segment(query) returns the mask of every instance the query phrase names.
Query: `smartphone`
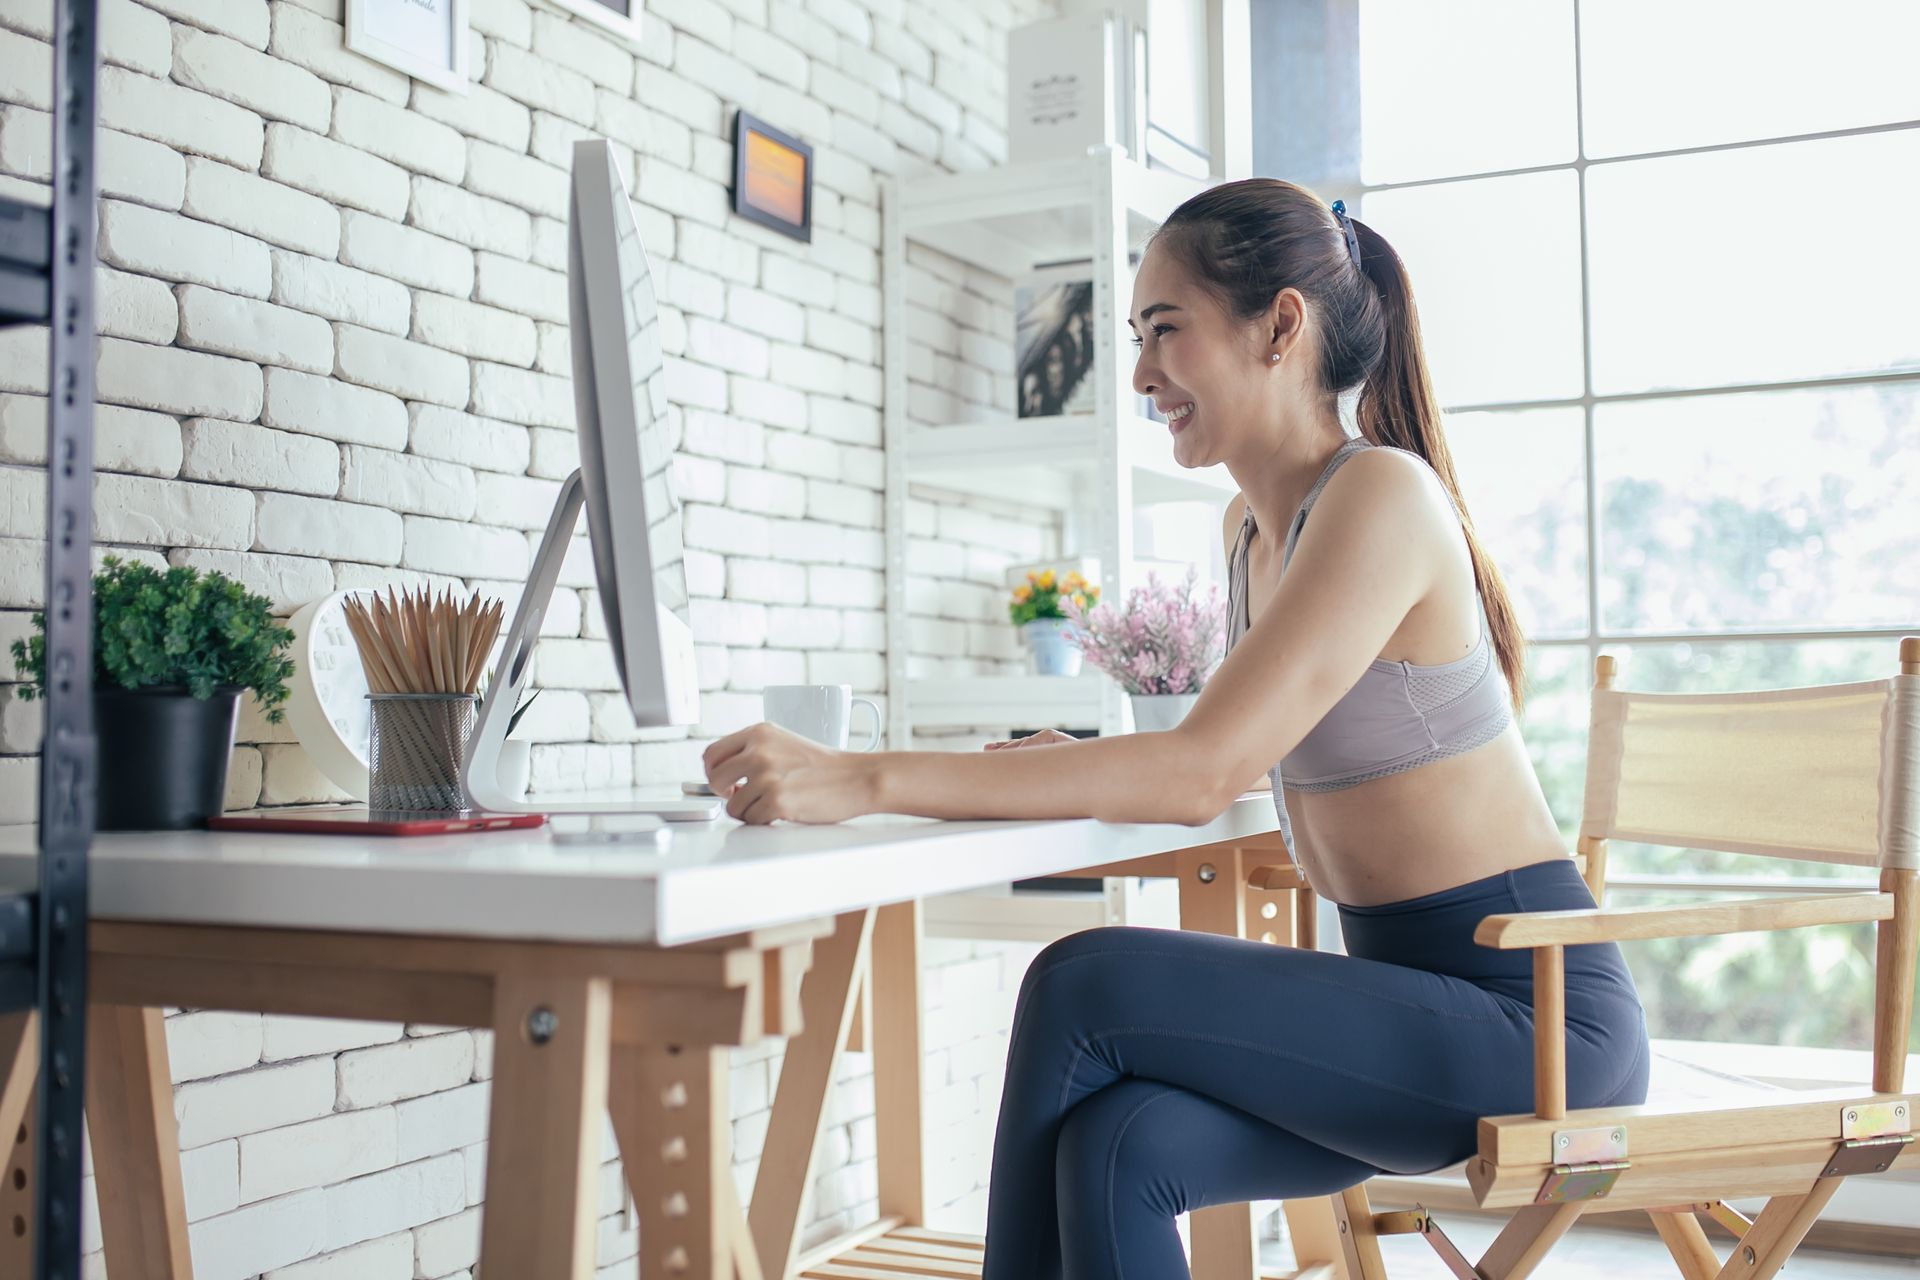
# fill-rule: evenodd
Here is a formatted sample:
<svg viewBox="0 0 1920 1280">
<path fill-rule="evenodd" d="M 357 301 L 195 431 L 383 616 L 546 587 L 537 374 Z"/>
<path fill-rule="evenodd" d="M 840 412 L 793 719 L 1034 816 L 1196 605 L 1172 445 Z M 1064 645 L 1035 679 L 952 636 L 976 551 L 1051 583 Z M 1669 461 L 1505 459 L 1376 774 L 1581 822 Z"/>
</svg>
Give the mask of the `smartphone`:
<svg viewBox="0 0 1920 1280">
<path fill-rule="evenodd" d="M 684 794 L 700 796 L 712 796 L 717 795 L 710 784 L 703 780 L 691 780 L 682 782 L 681 786 Z"/>
</svg>

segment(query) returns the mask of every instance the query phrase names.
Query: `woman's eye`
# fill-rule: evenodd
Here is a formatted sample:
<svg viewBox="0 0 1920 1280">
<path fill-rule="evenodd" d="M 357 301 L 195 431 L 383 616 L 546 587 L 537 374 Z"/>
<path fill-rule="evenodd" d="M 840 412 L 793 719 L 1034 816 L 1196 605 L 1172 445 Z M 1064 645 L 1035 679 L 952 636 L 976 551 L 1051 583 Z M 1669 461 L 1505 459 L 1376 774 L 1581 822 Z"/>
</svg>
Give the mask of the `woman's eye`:
<svg viewBox="0 0 1920 1280">
<path fill-rule="evenodd" d="M 1172 326 L 1160 324 L 1150 326 L 1150 330 L 1157 338 L 1172 331 Z M 1137 349 L 1143 347 L 1143 341 L 1139 336 L 1135 336 L 1130 339 L 1131 344 Z"/>
</svg>

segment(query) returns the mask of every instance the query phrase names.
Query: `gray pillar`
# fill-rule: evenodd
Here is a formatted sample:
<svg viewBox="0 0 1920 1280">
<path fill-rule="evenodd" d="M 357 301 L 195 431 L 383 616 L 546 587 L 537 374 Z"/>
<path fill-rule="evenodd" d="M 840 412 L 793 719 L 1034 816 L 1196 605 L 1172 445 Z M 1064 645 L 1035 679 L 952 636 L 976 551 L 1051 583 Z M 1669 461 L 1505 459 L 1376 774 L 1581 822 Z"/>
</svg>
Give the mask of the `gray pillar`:
<svg viewBox="0 0 1920 1280">
<path fill-rule="evenodd" d="M 1282 178 L 1315 188 L 1329 198 L 1354 190 L 1359 184 L 1360 134 L 1358 0 L 1250 0 L 1253 115 L 1253 170 L 1256 175 Z"/>
</svg>

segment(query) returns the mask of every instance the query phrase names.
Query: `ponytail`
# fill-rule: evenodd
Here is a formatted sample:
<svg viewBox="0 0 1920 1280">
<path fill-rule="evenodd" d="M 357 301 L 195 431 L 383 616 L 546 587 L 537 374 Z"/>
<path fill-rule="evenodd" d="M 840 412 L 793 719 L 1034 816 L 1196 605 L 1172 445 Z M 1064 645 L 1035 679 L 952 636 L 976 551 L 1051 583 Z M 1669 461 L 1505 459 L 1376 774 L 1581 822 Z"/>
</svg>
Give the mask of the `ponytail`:
<svg viewBox="0 0 1920 1280">
<path fill-rule="evenodd" d="M 1526 694 L 1525 642 L 1501 574 L 1479 541 L 1459 486 L 1424 355 L 1416 306 L 1403 262 L 1383 236 L 1357 219 L 1347 220 L 1357 235 L 1360 268 L 1378 296 L 1384 332 L 1384 348 L 1364 380 L 1356 412 L 1360 432 L 1372 443 L 1399 448 L 1420 456 L 1434 470 L 1459 510 L 1496 657 L 1507 682 L 1516 714 L 1523 708 Z"/>
</svg>

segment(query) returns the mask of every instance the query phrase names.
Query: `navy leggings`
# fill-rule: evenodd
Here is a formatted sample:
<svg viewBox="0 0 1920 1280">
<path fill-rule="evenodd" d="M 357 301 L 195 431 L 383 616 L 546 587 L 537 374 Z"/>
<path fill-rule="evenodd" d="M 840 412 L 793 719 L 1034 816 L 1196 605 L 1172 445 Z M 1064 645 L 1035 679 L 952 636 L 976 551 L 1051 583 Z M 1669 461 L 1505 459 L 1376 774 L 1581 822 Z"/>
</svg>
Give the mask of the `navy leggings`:
<svg viewBox="0 0 1920 1280">
<path fill-rule="evenodd" d="M 1381 1172 L 1416 1174 L 1451 1165 L 1474 1152 L 1478 1117 L 1532 1111 L 1532 989 L 1530 952 L 1483 949 L 1471 940 L 1479 921 L 1496 913 L 1592 907 L 1594 902 L 1571 861 L 1556 859 L 1392 905 L 1339 909 L 1347 956 L 1196 933 L 1132 927 L 1094 929 L 1048 945 L 1029 968 L 1019 994 L 993 1153 L 983 1280 L 1168 1280 L 1189 1275 L 1174 1215 L 1215 1204 L 1330 1194 Z M 1572 946 L 1566 951 L 1567 1099 L 1574 1108 L 1644 1102 L 1649 1064 L 1644 1014 L 1622 956 L 1614 944 Z"/>
</svg>

